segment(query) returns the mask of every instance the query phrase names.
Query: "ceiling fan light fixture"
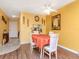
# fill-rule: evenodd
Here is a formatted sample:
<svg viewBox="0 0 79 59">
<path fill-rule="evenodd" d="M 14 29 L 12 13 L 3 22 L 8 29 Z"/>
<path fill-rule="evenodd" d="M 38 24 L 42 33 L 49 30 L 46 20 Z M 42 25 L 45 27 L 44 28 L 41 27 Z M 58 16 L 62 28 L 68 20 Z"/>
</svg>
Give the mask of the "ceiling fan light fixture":
<svg viewBox="0 0 79 59">
<path fill-rule="evenodd" d="M 56 10 L 50 7 L 47 7 L 48 10 L 52 12 L 58 12 Z"/>
<path fill-rule="evenodd" d="M 46 14 L 50 14 L 52 12 L 58 12 L 56 10 L 52 9 L 49 7 L 48 8 L 44 10 L 45 15 Z"/>
</svg>

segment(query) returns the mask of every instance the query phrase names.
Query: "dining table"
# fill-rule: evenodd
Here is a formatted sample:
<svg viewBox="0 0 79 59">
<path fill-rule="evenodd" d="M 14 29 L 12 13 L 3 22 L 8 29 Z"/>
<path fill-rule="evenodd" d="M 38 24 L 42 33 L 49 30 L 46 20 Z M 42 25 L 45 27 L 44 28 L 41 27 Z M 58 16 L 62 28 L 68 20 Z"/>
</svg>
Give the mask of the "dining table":
<svg viewBox="0 0 79 59">
<path fill-rule="evenodd" d="M 50 40 L 50 36 L 46 34 L 32 34 L 32 39 L 35 44 L 36 44 L 36 48 L 37 46 L 40 50 L 40 59 L 42 59 L 43 52 L 43 48 L 44 46 L 49 44 Z"/>
</svg>

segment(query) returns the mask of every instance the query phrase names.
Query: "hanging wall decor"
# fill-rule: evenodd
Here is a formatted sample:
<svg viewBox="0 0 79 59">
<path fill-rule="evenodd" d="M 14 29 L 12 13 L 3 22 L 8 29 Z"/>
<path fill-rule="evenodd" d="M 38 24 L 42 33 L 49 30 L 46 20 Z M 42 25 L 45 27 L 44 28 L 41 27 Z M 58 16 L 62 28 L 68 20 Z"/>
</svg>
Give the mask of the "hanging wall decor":
<svg viewBox="0 0 79 59">
<path fill-rule="evenodd" d="M 56 14 L 58 15 L 52 16 L 52 29 L 55 30 L 60 30 L 61 28 L 61 14 Z"/>
<path fill-rule="evenodd" d="M 42 25 L 43 23 L 43 17 L 42 19 Z"/>
<path fill-rule="evenodd" d="M 23 24 L 25 24 L 25 16 L 23 16 Z"/>
<path fill-rule="evenodd" d="M 27 27 L 29 27 L 29 19 L 27 19 Z"/>
<path fill-rule="evenodd" d="M 37 23 L 39 20 L 39 16 L 35 16 L 34 19 Z"/>
<path fill-rule="evenodd" d="M 2 16 L 2 19 L 5 24 L 7 24 L 7 21 L 6 21 L 4 16 Z"/>
<path fill-rule="evenodd" d="M 42 18 L 42 24 L 45 25 L 45 19 Z"/>
<path fill-rule="evenodd" d="M 44 24 L 45 26 L 45 20 L 43 20 Z"/>
</svg>

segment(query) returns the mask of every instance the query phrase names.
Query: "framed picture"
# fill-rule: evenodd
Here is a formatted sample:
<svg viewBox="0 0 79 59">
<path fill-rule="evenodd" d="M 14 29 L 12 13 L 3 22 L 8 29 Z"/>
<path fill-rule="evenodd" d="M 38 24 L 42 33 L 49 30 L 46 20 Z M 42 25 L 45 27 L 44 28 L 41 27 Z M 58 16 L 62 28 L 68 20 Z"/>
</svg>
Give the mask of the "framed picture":
<svg viewBox="0 0 79 59">
<path fill-rule="evenodd" d="M 2 16 L 2 19 L 5 24 L 7 24 L 7 21 L 6 21 L 4 16 Z"/>
<path fill-rule="evenodd" d="M 42 24 L 45 25 L 45 19 L 42 18 Z"/>
<path fill-rule="evenodd" d="M 43 17 L 42 19 L 42 25 L 43 23 Z"/>
<path fill-rule="evenodd" d="M 52 16 L 52 30 L 60 30 L 61 28 L 61 14 L 56 14 L 58 15 Z"/>
<path fill-rule="evenodd" d="M 45 24 L 45 20 L 43 20 L 44 22 L 44 26 Z"/>
<path fill-rule="evenodd" d="M 29 27 L 29 19 L 27 19 L 27 27 Z"/>
<path fill-rule="evenodd" d="M 25 16 L 23 16 L 23 24 L 25 24 Z"/>
</svg>

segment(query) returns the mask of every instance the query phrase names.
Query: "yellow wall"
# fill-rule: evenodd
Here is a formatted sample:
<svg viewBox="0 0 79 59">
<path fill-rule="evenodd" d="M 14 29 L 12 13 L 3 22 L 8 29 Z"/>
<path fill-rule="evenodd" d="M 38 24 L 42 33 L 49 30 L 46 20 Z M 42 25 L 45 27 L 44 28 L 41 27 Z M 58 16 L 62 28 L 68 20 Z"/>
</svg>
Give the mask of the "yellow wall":
<svg viewBox="0 0 79 59">
<path fill-rule="evenodd" d="M 8 18 L 2 10 L 0 8 L 0 47 L 2 45 L 3 33 L 4 30 L 6 29 L 8 33 Z M 4 16 L 6 21 L 7 21 L 7 24 L 5 24 L 2 20 L 1 16 Z"/>
<path fill-rule="evenodd" d="M 59 11 L 61 14 L 61 35 L 60 44 L 64 46 L 74 50 L 79 51 L 79 1 L 77 1 L 69 5 L 64 7 L 65 8 L 60 9 L 60 11 Z"/>
<path fill-rule="evenodd" d="M 72 3 L 60 9 L 60 10 L 57 12 L 61 14 L 61 30 L 57 30 L 57 32 L 60 32 L 60 37 L 59 44 L 66 47 L 74 50 L 79 51 L 79 1 L 76 1 Z M 53 13 L 49 16 L 47 16 L 47 21 L 50 21 L 46 24 L 49 26 L 50 26 L 48 30 L 47 28 L 47 33 L 50 31 L 54 31 L 52 30 L 51 30 L 51 16 L 55 14 L 56 14 L 58 13 Z"/>
<path fill-rule="evenodd" d="M 43 33 L 46 33 L 46 25 L 42 24 L 42 17 L 45 21 L 46 20 L 45 16 L 38 15 L 40 18 L 38 22 L 37 23 L 34 19 L 35 14 L 24 12 L 23 11 L 20 15 L 20 39 L 21 43 L 27 42 L 27 43 L 31 40 L 29 39 L 30 35 L 31 29 L 34 23 L 35 24 L 41 24 L 42 25 Z M 23 17 L 25 17 L 25 24 L 23 24 Z M 29 21 L 29 26 L 27 26 L 27 18 Z"/>
<path fill-rule="evenodd" d="M 48 34 L 49 31 L 51 31 L 51 15 L 47 15 L 46 18 L 46 23 L 47 21 L 46 26 L 46 33 Z"/>
</svg>

